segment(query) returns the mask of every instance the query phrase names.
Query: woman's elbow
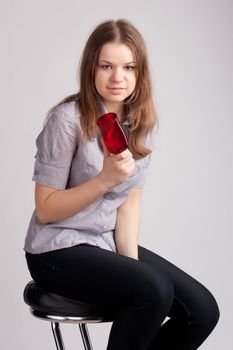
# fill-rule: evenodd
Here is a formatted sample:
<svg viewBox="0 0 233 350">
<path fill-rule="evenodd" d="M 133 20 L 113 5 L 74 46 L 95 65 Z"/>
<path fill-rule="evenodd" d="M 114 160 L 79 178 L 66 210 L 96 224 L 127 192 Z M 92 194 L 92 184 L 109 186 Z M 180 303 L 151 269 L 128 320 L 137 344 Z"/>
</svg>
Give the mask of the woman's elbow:
<svg viewBox="0 0 233 350">
<path fill-rule="evenodd" d="M 38 220 L 41 224 L 48 224 L 50 221 L 48 217 L 48 215 L 46 215 L 46 211 L 41 208 L 36 207 L 36 216 Z"/>
</svg>

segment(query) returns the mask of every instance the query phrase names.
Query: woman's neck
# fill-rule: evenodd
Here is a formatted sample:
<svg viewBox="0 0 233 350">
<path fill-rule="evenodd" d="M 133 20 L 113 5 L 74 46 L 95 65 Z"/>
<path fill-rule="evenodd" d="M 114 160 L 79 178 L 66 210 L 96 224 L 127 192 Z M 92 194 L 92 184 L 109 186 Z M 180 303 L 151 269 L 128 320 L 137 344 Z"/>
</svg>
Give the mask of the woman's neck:
<svg viewBox="0 0 233 350">
<path fill-rule="evenodd" d="M 108 112 L 112 112 L 117 114 L 118 119 L 122 122 L 124 117 L 123 116 L 123 105 L 118 105 L 107 103 L 105 103 L 105 106 Z"/>
</svg>

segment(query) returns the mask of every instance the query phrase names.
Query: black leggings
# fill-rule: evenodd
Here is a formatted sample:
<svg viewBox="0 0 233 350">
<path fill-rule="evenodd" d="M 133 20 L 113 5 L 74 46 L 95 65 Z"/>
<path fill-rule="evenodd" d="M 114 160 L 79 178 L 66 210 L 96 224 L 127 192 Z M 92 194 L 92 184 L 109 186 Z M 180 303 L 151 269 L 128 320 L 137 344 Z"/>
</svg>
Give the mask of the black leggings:
<svg viewBox="0 0 233 350">
<path fill-rule="evenodd" d="M 115 316 L 112 325 L 108 341 L 107 350 L 193 350 L 198 348 L 205 340 L 213 330 L 219 319 L 219 311 L 216 301 L 213 296 L 204 286 L 180 269 L 155 253 L 138 245 L 138 260 L 94 246 L 83 244 L 67 248 L 40 254 L 26 254 L 27 262 L 32 278 L 41 285 L 54 292 L 75 299 L 81 300 L 105 307 L 113 311 Z M 168 320 L 164 321 L 168 315 Z"/>
</svg>

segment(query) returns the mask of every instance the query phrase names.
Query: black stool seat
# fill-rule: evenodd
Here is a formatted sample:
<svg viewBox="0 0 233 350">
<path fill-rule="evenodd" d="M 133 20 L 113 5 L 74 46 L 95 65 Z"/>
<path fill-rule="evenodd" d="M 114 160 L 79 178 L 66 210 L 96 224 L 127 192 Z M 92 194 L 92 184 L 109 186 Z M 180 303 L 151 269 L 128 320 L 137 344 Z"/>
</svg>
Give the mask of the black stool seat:
<svg viewBox="0 0 233 350">
<path fill-rule="evenodd" d="M 79 317 L 83 319 L 101 319 L 102 322 L 111 322 L 113 319 L 113 315 L 107 310 L 103 310 L 103 308 L 97 305 L 91 304 L 84 302 L 71 299 L 51 292 L 46 290 L 40 286 L 34 281 L 30 281 L 26 286 L 23 294 L 25 303 L 29 305 L 33 311 L 36 311 L 37 315 L 44 314 L 59 316 L 64 317 Z"/>
<path fill-rule="evenodd" d="M 114 308 L 117 313 L 116 307 L 111 308 L 111 310 L 107 310 L 97 305 L 92 304 L 76 300 L 70 299 L 47 290 L 38 285 L 35 281 L 30 281 L 25 287 L 23 295 L 25 303 L 29 305 L 32 315 L 42 320 L 50 321 L 57 350 L 65 350 L 59 323 L 78 323 L 82 338 L 85 350 L 93 350 L 92 345 L 87 326 L 88 323 L 112 322 L 114 318 Z"/>
</svg>

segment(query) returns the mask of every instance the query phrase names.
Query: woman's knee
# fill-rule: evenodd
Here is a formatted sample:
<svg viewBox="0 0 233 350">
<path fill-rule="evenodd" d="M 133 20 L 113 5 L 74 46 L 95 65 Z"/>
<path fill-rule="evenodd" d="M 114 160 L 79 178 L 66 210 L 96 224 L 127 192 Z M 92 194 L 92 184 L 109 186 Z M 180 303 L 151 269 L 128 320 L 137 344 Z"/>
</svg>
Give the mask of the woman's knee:
<svg viewBox="0 0 233 350">
<path fill-rule="evenodd" d="M 216 300 L 214 296 L 208 291 L 210 293 L 208 293 L 209 295 L 207 303 L 208 305 L 207 311 L 209 315 L 209 323 L 212 329 L 215 327 L 218 322 L 220 315 L 220 313 L 218 305 Z"/>
<path fill-rule="evenodd" d="M 198 314 L 199 322 L 206 331 L 208 333 L 210 333 L 214 328 L 218 322 L 220 315 L 220 313 L 218 305 L 216 300 L 212 293 L 207 289 L 204 287 L 202 290 L 201 297 L 200 295 L 201 301 L 200 299 Z"/>
</svg>

